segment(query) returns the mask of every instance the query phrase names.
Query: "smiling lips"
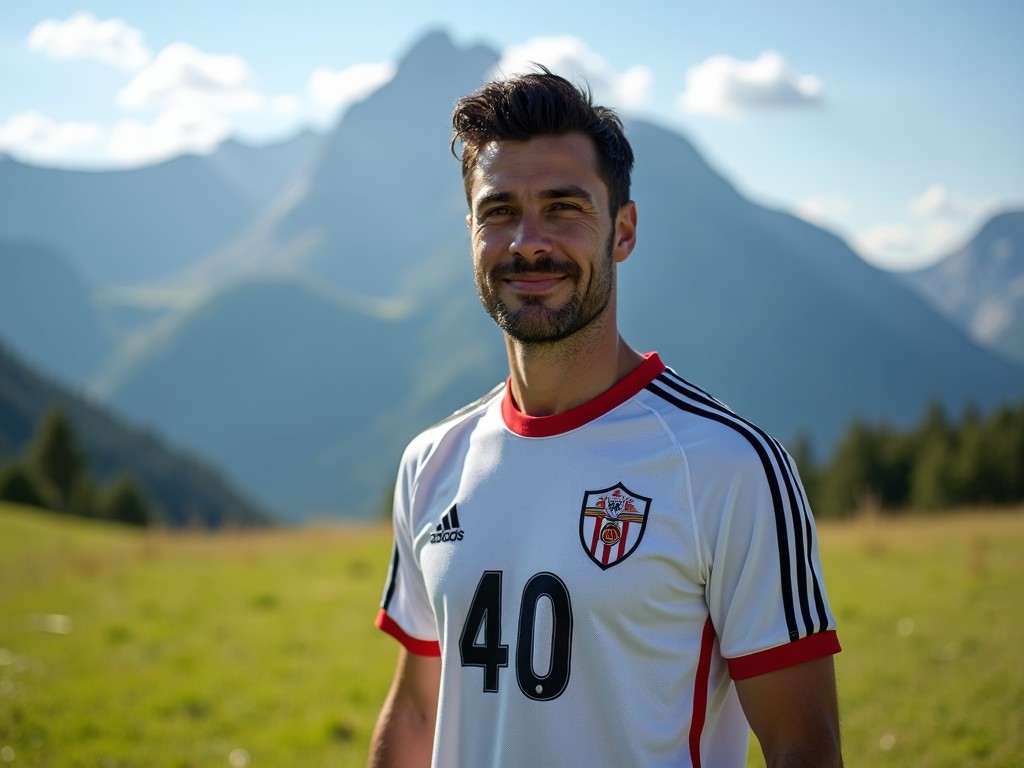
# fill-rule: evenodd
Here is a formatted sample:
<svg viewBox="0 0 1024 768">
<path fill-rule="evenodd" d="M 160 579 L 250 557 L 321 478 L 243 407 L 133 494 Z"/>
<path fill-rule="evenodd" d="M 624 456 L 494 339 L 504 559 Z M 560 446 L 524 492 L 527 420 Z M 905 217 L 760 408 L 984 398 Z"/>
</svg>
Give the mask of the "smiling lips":
<svg viewBox="0 0 1024 768">
<path fill-rule="evenodd" d="M 507 285 L 514 290 L 523 293 L 542 293 L 552 289 L 568 278 L 564 275 L 552 275 L 548 273 L 528 273 L 512 275 L 504 278 Z"/>
<path fill-rule="evenodd" d="M 546 256 L 530 262 L 518 254 L 512 261 L 497 266 L 491 273 L 491 280 L 504 282 L 511 290 L 526 294 L 541 294 L 554 289 L 566 280 L 580 280 L 580 269 L 575 263 L 564 259 L 556 259 Z"/>
</svg>

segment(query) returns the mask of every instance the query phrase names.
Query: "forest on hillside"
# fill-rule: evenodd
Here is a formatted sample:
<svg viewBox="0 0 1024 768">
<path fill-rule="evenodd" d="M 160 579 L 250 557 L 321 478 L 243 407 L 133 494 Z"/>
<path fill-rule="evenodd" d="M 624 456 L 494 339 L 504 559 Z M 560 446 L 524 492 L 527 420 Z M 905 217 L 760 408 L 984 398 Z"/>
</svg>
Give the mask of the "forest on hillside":
<svg viewBox="0 0 1024 768">
<path fill-rule="evenodd" d="M 123 464 L 110 470 L 108 456 L 90 454 L 74 423 L 61 407 L 53 406 L 45 412 L 24 449 L 16 454 L 0 455 L 0 499 L 78 517 L 103 519 L 144 527 L 150 526 L 207 528 L 267 526 L 273 522 L 271 518 L 250 508 L 222 484 L 217 476 L 190 462 L 170 459 L 167 453 L 157 449 L 133 452 L 135 465 Z M 122 431 L 101 431 L 103 439 L 117 448 L 106 452 L 113 454 L 134 450 L 132 445 L 121 446 L 124 440 Z"/>
<path fill-rule="evenodd" d="M 130 425 L 78 393 L 56 384 L 17 359 L 0 343 L 0 497 L 81 516 L 110 517 L 138 524 L 160 523 L 168 527 L 211 528 L 266 525 L 273 521 L 269 513 L 235 488 L 221 473 L 194 457 L 168 445 L 150 430 Z"/>
<path fill-rule="evenodd" d="M 817 518 L 846 518 L 863 509 L 875 509 L 891 515 L 910 510 L 927 513 L 966 507 L 1003 507 L 1024 504 L 1024 401 L 1015 405 L 1005 404 L 984 415 L 970 405 L 954 418 L 939 403 L 932 403 L 916 427 L 901 430 L 883 422 L 874 424 L 857 418 L 851 422 L 828 461 L 816 462 L 808 440 L 798 440 L 791 450 Z"/>
</svg>

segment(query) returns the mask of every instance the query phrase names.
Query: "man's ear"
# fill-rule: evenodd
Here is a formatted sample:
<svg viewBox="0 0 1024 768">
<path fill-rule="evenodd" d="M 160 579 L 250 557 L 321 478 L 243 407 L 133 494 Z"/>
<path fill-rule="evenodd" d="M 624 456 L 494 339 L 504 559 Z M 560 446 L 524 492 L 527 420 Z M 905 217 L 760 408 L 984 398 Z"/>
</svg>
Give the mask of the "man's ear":
<svg viewBox="0 0 1024 768">
<path fill-rule="evenodd" d="M 468 230 L 472 231 L 472 215 L 473 214 L 469 213 L 466 216 L 466 225 Z"/>
<path fill-rule="evenodd" d="M 614 228 L 613 261 L 617 263 L 625 260 L 632 252 L 636 244 L 638 216 L 636 205 L 634 201 L 627 201 L 620 208 L 615 217 Z"/>
</svg>

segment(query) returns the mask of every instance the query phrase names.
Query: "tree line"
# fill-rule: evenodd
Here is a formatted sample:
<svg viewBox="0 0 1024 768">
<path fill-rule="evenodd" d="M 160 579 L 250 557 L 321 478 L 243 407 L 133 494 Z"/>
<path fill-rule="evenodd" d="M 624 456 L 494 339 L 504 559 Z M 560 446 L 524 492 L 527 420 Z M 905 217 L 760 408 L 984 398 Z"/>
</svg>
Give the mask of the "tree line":
<svg viewBox="0 0 1024 768">
<path fill-rule="evenodd" d="M 859 418 L 852 421 L 827 462 L 817 462 L 808 439 L 798 438 L 791 450 L 817 518 L 845 518 L 868 506 L 890 514 L 903 511 L 932 512 L 967 506 L 1011 506 L 1024 504 L 1024 401 L 1016 406 L 1003 405 L 985 416 L 969 405 L 956 420 L 950 418 L 941 404 L 932 403 L 917 426 L 900 430 L 885 423 L 871 424 Z M 54 407 L 43 419 L 23 455 L 7 461 L 0 457 L 0 499 L 76 515 L 147 526 L 162 522 L 157 508 L 134 477 L 124 472 L 103 485 L 94 480 L 70 422 L 62 410 Z"/>
<path fill-rule="evenodd" d="M 853 516 L 860 508 L 873 507 L 890 514 L 908 510 L 927 513 L 967 506 L 1012 506 L 1024 503 L 1024 402 L 1016 405 L 1002 405 L 984 417 L 976 407 L 967 406 L 956 420 L 951 418 L 940 403 L 931 403 L 917 426 L 901 430 L 884 423 L 871 424 L 858 418 L 849 425 L 828 462 L 816 463 L 807 440 L 798 440 L 792 452 L 817 518 L 839 518 Z"/>
<path fill-rule="evenodd" d="M 72 425 L 63 410 L 55 408 L 50 410 L 38 427 L 23 456 L 7 462 L 0 456 L 0 499 L 47 509 L 75 516 L 103 519 L 140 526 L 148 526 L 159 522 L 159 516 L 139 484 L 131 474 L 122 473 L 106 484 L 98 484 L 89 471 L 86 457 L 80 448 Z"/>
</svg>

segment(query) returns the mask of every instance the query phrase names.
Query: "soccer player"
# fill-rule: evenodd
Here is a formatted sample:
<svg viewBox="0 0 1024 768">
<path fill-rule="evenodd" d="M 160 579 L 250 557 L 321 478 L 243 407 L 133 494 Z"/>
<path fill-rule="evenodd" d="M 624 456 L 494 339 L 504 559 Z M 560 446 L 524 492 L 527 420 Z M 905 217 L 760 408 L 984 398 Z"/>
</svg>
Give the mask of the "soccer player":
<svg viewBox="0 0 1024 768">
<path fill-rule="evenodd" d="M 603 766 L 744 766 L 751 728 L 770 766 L 841 766 L 833 656 L 840 648 L 824 587 L 813 520 L 793 462 L 778 442 L 667 367 L 656 353 L 639 354 L 618 334 L 616 314 L 617 268 L 635 249 L 638 211 L 629 194 L 633 153 L 614 112 L 592 104 L 589 93 L 546 70 L 486 85 L 456 104 L 452 150 L 460 147 L 476 286 L 485 308 L 504 333 L 509 369 L 507 382 L 412 440 L 401 461 L 394 502 L 394 548 L 377 625 L 401 642 L 395 675 L 372 740 L 371 767 Z"/>
</svg>

